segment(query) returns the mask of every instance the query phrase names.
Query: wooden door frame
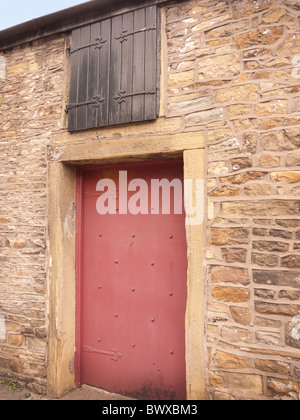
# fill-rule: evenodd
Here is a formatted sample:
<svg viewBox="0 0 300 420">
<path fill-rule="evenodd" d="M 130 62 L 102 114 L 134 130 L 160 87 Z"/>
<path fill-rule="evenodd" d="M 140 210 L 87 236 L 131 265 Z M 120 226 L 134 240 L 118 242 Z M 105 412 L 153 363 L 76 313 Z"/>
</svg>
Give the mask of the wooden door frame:
<svg viewBox="0 0 300 420">
<path fill-rule="evenodd" d="M 173 142 L 169 137 L 168 142 L 148 142 L 142 137 L 126 144 L 125 148 L 123 138 L 107 143 L 91 141 L 79 144 L 69 144 L 62 147 L 55 146 L 50 154 L 51 158 L 48 163 L 49 176 L 48 245 L 48 350 L 47 390 L 48 396 L 59 397 L 76 386 L 75 377 L 78 378 L 75 368 L 75 356 L 76 344 L 75 340 L 76 316 L 78 301 L 76 294 L 76 272 L 78 268 L 78 249 L 76 249 L 76 189 L 76 166 L 80 165 L 122 162 L 178 157 L 182 156 L 184 164 L 184 179 L 204 180 L 204 144 L 201 138 L 197 141 L 192 137 L 177 135 Z M 205 276 L 203 263 L 204 219 L 197 225 L 190 224 L 187 216 L 186 221 L 186 232 L 188 252 L 187 299 L 185 344 L 186 348 L 186 387 L 188 400 L 205 399 L 205 359 L 204 336 L 204 282 Z M 202 203 L 204 216 L 206 214 L 206 202 L 204 189 Z M 187 200 L 194 200 L 195 197 L 185 197 L 185 205 Z"/>
</svg>

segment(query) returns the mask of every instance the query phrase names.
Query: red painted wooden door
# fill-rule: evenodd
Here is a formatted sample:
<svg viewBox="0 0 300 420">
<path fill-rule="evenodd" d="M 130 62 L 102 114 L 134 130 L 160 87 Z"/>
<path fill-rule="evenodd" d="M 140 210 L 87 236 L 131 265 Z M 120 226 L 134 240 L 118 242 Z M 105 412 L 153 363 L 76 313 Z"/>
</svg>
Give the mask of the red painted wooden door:
<svg viewBox="0 0 300 420">
<path fill-rule="evenodd" d="M 162 191 L 159 199 L 160 209 L 156 208 L 151 179 L 183 180 L 183 165 L 181 160 L 172 160 L 97 167 L 81 170 L 81 228 L 80 251 L 80 317 L 78 333 L 80 350 L 80 382 L 118 393 L 142 399 L 186 399 L 185 348 L 185 316 L 187 292 L 187 254 L 184 210 L 180 213 L 175 202 L 175 189 L 170 188 L 170 214 L 163 214 L 163 204 Z M 116 203 L 116 214 L 99 214 L 99 205 L 103 192 L 98 190 L 102 179 L 110 179 L 116 186 L 116 191 L 106 188 L 105 193 L 108 200 Z M 143 196 L 138 201 L 136 193 L 143 188 L 132 188 L 142 180 L 148 187 L 147 197 Z M 142 205 L 144 214 L 132 214 L 133 210 Z M 133 191 L 124 192 L 124 173 L 127 178 L 126 186 Z M 127 215 L 123 204 L 127 194 Z M 146 197 L 149 206 L 145 212 Z M 123 176 L 120 186 L 120 170 Z M 182 204 L 183 198 L 182 193 L 180 199 Z"/>
</svg>

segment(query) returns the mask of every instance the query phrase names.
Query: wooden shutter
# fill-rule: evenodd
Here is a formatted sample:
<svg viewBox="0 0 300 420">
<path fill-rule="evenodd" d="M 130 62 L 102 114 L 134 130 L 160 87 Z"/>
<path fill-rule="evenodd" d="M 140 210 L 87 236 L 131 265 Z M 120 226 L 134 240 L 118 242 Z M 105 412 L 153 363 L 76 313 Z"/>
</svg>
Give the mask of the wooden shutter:
<svg viewBox="0 0 300 420">
<path fill-rule="evenodd" d="M 70 132 L 84 129 L 156 119 L 158 106 L 157 95 L 158 87 L 157 66 L 158 44 L 158 20 L 157 6 L 150 6 L 116 16 L 72 31 L 71 64 L 71 70 L 69 104 L 67 108 L 69 123 L 68 128 Z"/>
</svg>

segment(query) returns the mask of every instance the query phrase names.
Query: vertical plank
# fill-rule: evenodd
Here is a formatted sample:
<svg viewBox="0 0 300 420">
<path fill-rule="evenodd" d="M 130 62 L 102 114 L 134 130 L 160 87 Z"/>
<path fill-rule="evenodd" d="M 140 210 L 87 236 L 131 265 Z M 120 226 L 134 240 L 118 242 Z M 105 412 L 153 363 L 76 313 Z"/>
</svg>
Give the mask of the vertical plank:
<svg viewBox="0 0 300 420">
<path fill-rule="evenodd" d="M 75 104 L 78 102 L 77 95 L 78 91 L 79 61 L 79 52 L 75 52 L 71 54 L 70 63 L 71 61 L 70 72 L 70 79 L 69 102 L 71 104 Z M 77 129 L 77 108 L 75 108 L 68 110 L 68 131 L 72 132 Z M 71 50 L 74 50 L 79 47 L 80 43 L 80 29 L 77 29 L 72 32 L 72 41 Z"/>
<path fill-rule="evenodd" d="M 130 95 L 133 91 L 133 79 L 132 75 L 133 55 L 133 35 L 129 35 L 126 40 L 122 44 L 122 51 L 121 74 L 121 90 L 125 91 Z M 131 122 L 132 116 L 132 96 L 128 96 L 124 102 L 120 106 L 120 123 L 126 123 Z M 132 34 L 133 30 L 133 18 L 134 20 L 133 12 L 130 12 L 123 15 L 123 31 L 127 31 L 126 34 Z"/>
<path fill-rule="evenodd" d="M 111 19 L 108 19 L 101 22 L 101 35 L 102 39 L 106 41 L 102 46 L 99 52 L 99 69 L 98 92 L 101 97 L 105 99 L 103 103 L 99 108 L 97 127 L 106 126 L 109 124 L 109 103 L 110 105 L 109 96 L 110 74 L 110 65 L 111 25 Z"/>
<path fill-rule="evenodd" d="M 121 58 L 122 51 L 120 39 L 116 39 L 121 35 L 122 27 L 122 16 L 117 16 L 112 19 L 112 27 L 111 34 L 112 32 L 111 43 L 110 72 L 110 93 L 109 98 L 110 102 L 109 107 L 109 125 L 119 124 L 120 118 L 120 106 L 119 102 L 115 98 L 119 94 L 121 90 L 121 86 L 120 82 L 121 78 L 121 64 L 122 56 Z"/>
<path fill-rule="evenodd" d="M 88 80 L 87 95 L 87 101 L 92 101 L 94 97 L 98 95 L 98 77 L 99 53 L 99 49 L 92 45 L 89 49 L 89 58 L 88 75 L 87 82 Z M 98 107 L 96 107 L 91 104 L 87 105 L 87 123 L 86 128 L 92 128 L 97 126 L 98 110 L 101 105 Z M 95 42 L 100 36 L 100 22 L 95 24 L 91 25 L 91 44 Z"/>
<path fill-rule="evenodd" d="M 139 32 L 134 34 L 133 59 L 133 79 L 134 93 L 139 93 L 145 91 L 145 56 L 144 52 L 145 48 L 145 31 L 139 31 L 145 27 L 145 8 L 134 11 L 134 30 Z M 132 114 L 132 121 L 139 121 L 143 120 L 144 112 L 145 100 L 144 95 L 133 95 Z"/>
<path fill-rule="evenodd" d="M 89 48 L 84 48 L 79 51 L 79 69 L 80 67 L 79 75 L 78 98 L 78 104 L 88 101 L 87 95 L 89 60 Z M 83 105 L 78 107 L 77 112 L 77 130 L 85 129 L 87 125 L 87 105 Z M 80 40 L 81 46 L 88 45 L 90 42 L 90 26 L 81 28 L 81 33 Z"/>
<path fill-rule="evenodd" d="M 157 69 L 157 30 L 152 30 L 146 31 L 145 36 L 145 51 L 144 49 L 145 57 L 145 91 L 147 92 L 156 91 Z M 153 95 L 145 95 L 145 105 L 144 120 L 152 120 L 156 118 L 157 114 L 157 109 L 156 104 L 157 98 L 157 94 Z M 146 28 L 156 28 L 157 24 L 157 6 L 152 6 L 147 8 L 146 9 Z"/>
</svg>

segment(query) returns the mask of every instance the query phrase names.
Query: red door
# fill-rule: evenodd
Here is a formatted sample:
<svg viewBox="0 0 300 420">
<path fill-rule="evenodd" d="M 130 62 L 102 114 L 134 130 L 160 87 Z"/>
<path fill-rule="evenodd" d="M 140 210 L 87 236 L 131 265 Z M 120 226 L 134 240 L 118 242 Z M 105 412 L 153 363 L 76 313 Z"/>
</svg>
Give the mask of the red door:
<svg viewBox="0 0 300 420">
<path fill-rule="evenodd" d="M 78 196 L 80 204 L 79 263 L 79 284 L 77 288 L 79 311 L 77 326 L 77 345 L 79 352 L 77 367 L 79 383 L 92 385 L 109 391 L 142 399 L 186 399 L 185 350 L 185 316 L 187 292 L 187 254 L 184 211 L 179 212 L 184 198 L 179 188 L 183 178 L 183 160 L 170 160 L 85 168 L 81 169 Z M 155 195 L 153 179 L 169 181 L 170 185 L 176 185 L 176 191 L 165 182 L 165 191 L 160 190 L 160 197 Z M 102 209 L 107 205 L 107 215 Z M 134 214 L 140 209 L 143 213 Z"/>
</svg>

